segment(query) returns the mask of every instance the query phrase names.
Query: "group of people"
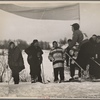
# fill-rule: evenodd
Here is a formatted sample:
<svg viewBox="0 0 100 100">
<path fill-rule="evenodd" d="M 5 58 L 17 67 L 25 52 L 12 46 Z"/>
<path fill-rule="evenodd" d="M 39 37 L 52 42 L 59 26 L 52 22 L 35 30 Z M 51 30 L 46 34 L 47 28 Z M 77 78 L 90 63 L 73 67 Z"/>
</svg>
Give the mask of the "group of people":
<svg viewBox="0 0 100 100">
<path fill-rule="evenodd" d="M 97 79 L 100 78 L 100 41 L 100 36 L 93 35 L 90 39 L 88 39 L 86 34 L 85 34 L 80 31 L 80 27 L 78 23 L 74 23 L 72 26 L 73 35 L 72 39 L 69 39 L 68 42 L 68 46 L 65 50 L 60 47 L 59 46 L 57 42 L 58 41 L 53 41 L 52 46 L 53 44 L 53 48 L 50 51 L 49 56 L 48 54 L 48 59 L 52 62 L 54 71 L 54 82 L 56 83 L 60 82 L 58 83 L 64 82 L 65 79 L 64 74 L 64 63 L 66 60 L 66 65 L 70 67 L 70 73 L 71 79 L 70 77 L 69 82 L 75 80 L 75 69 L 78 69 L 78 80 L 81 81 L 82 75 L 83 70 L 85 72 L 89 72 L 89 78 L 93 79 Z M 31 83 L 41 82 L 42 83 L 43 81 L 41 75 L 41 66 L 43 59 L 42 54 L 43 56 L 43 52 L 42 50 L 39 46 L 39 44 L 38 40 L 35 39 L 28 48 L 25 49 L 25 52 L 28 56 L 27 60 L 30 67 Z M 19 48 L 20 47 L 15 46 L 14 42 L 12 42 L 9 44 L 8 57 L 8 62 L 9 66 L 12 71 L 12 77 L 14 78 L 14 82 L 15 84 L 19 84 L 19 72 L 23 70 L 25 68 L 23 59 L 21 51 Z M 57 76 L 60 74 L 60 77 Z"/>
<path fill-rule="evenodd" d="M 38 81 L 38 82 L 42 82 L 41 72 L 41 68 L 42 58 L 43 60 L 42 56 L 43 52 L 41 48 L 39 46 L 38 40 L 33 40 L 33 41 L 29 47 L 25 49 L 25 52 L 28 56 L 27 60 L 29 65 L 30 65 L 30 71 L 31 79 L 31 83 L 34 83 Z M 12 76 L 14 79 L 14 84 L 19 84 L 19 72 L 20 72 L 24 69 L 25 69 L 24 61 L 22 55 L 21 51 L 18 46 L 16 46 L 14 42 L 10 42 L 9 46 L 8 55 L 8 64 L 12 72 Z"/>
</svg>

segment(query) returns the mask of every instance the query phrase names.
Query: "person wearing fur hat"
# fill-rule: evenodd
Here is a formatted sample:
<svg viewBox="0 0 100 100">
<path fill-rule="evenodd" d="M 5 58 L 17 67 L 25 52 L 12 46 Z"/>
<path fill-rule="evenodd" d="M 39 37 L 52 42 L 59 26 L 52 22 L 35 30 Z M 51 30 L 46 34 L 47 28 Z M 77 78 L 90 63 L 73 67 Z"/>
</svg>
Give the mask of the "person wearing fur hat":
<svg viewBox="0 0 100 100">
<path fill-rule="evenodd" d="M 33 40 L 33 41 L 30 46 L 26 49 L 25 50 L 25 51 L 28 56 L 28 58 L 27 59 L 30 66 L 30 71 L 31 79 L 31 83 L 34 83 L 38 81 L 38 82 L 42 82 L 41 74 L 41 70 L 42 58 L 43 51 L 42 50 L 39 46 L 39 43 L 37 39 Z"/>
</svg>

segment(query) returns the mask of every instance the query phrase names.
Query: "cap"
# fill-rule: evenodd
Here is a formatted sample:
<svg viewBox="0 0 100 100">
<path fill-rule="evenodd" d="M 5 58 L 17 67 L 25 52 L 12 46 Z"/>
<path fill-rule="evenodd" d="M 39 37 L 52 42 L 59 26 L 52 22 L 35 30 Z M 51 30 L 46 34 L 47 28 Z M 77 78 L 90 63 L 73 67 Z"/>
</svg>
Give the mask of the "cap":
<svg viewBox="0 0 100 100">
<path fill-rule="evenodd" d="M 78 30 L 80 27 L 78 23 L 73 23 L 75 24 L 70 25 L 74 27 L 74 30 Z"/>
</svg>

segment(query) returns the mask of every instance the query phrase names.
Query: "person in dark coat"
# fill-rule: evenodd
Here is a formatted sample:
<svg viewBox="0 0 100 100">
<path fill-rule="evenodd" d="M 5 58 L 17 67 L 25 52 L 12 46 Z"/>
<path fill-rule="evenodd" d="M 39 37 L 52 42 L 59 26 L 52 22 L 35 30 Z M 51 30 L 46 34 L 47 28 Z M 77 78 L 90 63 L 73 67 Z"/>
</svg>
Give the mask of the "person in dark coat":
<svg viewBox="0 0 100 100">
<path fill-rule="evenodd" d="M 96 44 L 94 49 L 94 51 L 91 57 L 91 59 L 90 59 L 90 68 L 89 68 L 89 74 L 90 74 L 90 77 L 91 79 L 100 79 L 100 36 L 97 36 L 97 38 L 96 38 Z M 94 59 L 92 60 L 92 59 Z M 95 61 L 97 61 L 95 62 Z M 98 62 L 96 63 L 96 62 Z M 97 63 L 98 63 L 98 64 Z"/>
<path fill-rule="evenodd" d="M 23 58 L 21 53 L 21 49 L 20 51 L 19 47 L 15 46 L 15 43 L 14 42 L 10 42 L 9 46 L 8 55 L 8 63 L 10 68 L 12 72 L 12 76 L 14 79 L 14 84 L 19 84 L 19 72 L 23 70 L 25 68 Z"/>
<path fill-rule="evenodd" d="M 87 67 L 87 66 L 90 62 L 90 58 L 95 54 L 95 47 L 96 43 L 94 39 L 91 37 L 87 42 L 82 45 L 81 45 L 78 55 L 77 60 L 76 60 L 78 64 L 82 67 L 85 72 Z M 79 70 L 79 77 L 81 77 L 81 70 Z"/>
<path fill-rule="evenodd" d="M 36 81 L 41 82 L 42 82 L 41 74 L 41 70 L 42 58 L 43 51 L 42 50 L 39 46 L 38 40 L 33 40 L 33 41 L 29 47 L 25 50 L 26 54 L 28 54 L 28 62 L 30 66 L 30 71 L 31 79 L 31 83 L 35 83 Z"/>
</svg>

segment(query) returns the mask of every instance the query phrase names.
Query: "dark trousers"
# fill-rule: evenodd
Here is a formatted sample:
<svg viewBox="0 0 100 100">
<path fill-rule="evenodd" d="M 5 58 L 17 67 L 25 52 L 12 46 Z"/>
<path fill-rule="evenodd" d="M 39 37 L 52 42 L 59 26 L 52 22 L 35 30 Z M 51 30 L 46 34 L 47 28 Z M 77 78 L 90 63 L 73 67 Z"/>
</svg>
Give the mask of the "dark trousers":
<svg viewBox="0 0 100 100">
<path fill-rule="evenodd" d="M 70 56 L 66 55 L 66 65 L 69 66 L 69 57 Z"/>
<path fill-rule="evenodd" d="M 30 71 L 31 79 L 36 80 L 34 79 L 38 78 L 38 82 L 42 82 L 41 71 L 41 65 L 31 64 L 30 67 Z"/>
<path fill-rule="evenodd" d="M 54 81 L 57 81 L 58 79 L 58 74 L 60 74 L 60 80 L 64 80 L 64 67 L 60 67 L 58 68 L 54 68 Z"/>
<path fill-rule="evenodd" d="M 84 70 L 86 70 L 86 66 L 88 64 L 88 60 L 86 58 L 83 59 L 82 57 L 80 59 L 78 58 L 77 61 L 76 61 L 78 65 L 76 65 L 78 69 L 79 72 L 78 72 L 78 75 L 80 77 L 82 76 L 82 71 L 81 71 L 81 68 Z M 81 68 L 78 67 L 80 66 Z M 78 66 L 78 65 L 80 65 Z"/>
<path fill-rule="evenodd" d="M 42 82 L 41 71 L 41 66 L 39 66 L 37 75 L 38 79 L 38 82 Z"/>
<path fill-rule="evenodd" d="M 73 77 L 75 76 L 75 68 L 79 69 L 78 70 L 78 76 L 81 77 L 81 69 L 75 64 L 70 64 L 70 76 Z"/>
<path fill-rule="evenodd" d="M 79 68 L 78 67 L 79 73 L 78 71 L 78 76 L 81 77 L 82 75 L 81 69 Z"/>
<path fill-rule="evenodd" d="M 100 79 L 100 66 L 96 64 L 96 63 L 91 60 L 90 62 L 90 66 L 89 71 L 90 76 L 94 77 L 98 79 Z"/>
<path fill-rule="evenodd" d="M 17 70 L 13 69 L 12 70 L 12 76 L 14 79 L 14 84 L 19 84 L 19 72 Z"/>
<path fill-rule="evenodd" d="M 75 76 L 75 64 L 70 64 L 70 76 L 73 77 Z"/>
</svg>

